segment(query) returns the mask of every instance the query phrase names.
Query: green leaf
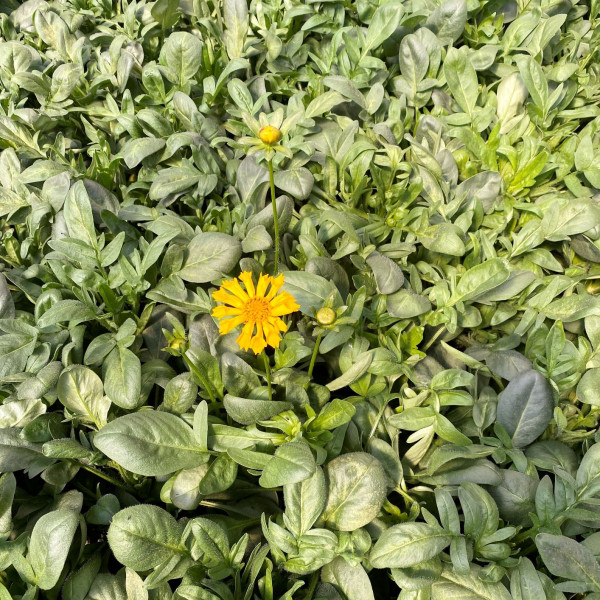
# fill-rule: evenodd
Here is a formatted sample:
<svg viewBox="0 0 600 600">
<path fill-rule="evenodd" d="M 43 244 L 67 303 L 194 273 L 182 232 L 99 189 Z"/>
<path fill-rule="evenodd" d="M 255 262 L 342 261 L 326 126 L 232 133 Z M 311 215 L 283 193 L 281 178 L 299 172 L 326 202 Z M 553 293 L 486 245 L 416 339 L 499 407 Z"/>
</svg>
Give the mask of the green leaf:
<svg viewBox="0 0 600 600">
<path fill-rule="evenodd" d="M 362 52 L 363 57 L 369 52 L 377 48 L 396 31 L 404 14 L 404 8 L 402 4 L 398 2 L 392 2 L 381 5 L 377 8 L 374 13 L 368 28 Z"/>
<path fill-rule="evenodd" d="M 238 465 L 226 454 L 219 454 L 215 460 L 210 463 L 207 470 L 198 486 L 198 491 L 201 496 L 209 496 L 220 493 L 230 488 L 235 482 L 238 471 Z"/>
<path fill-rule="evenodd" d="M 42 516 L 36 523 L 33 529 L 29 546 L 29 553 L 28 557 L 35 574 L 37 584 L 40 589 L 48 590 L 54 587 L 60 576 L 79 522 L 77 513 L 69 510 L 57 510 Z"/>
<path fill-rule="evenodd" d="M 180 414 L 187 412 L 192 406 L 196 400 L 198 395 L 198 387 L 194 382 L 191 373 L 182 373 L 169 381 L 164 392 L 164 406 L 168 411 Z"/>
<path fill-rule="evenodd" d="M 345 424 L 351 420 L 356 411 L 354 405 L 347 401 L 338 399 L 334 399 L 325 405 L 317 417 L 309 425 L 310 429 L 315 431 L 324 430 L 332 430 Z"/>
<path fill-rule="evenodd" d="M 272 246 L 273 241 L 270 235 L 264 226 L 258 225 L 248 231 L 242 243 L 242 249 L 244 253 L 249 253 L 268 249 Z"/>
<path fill-rule="evenodd" d="M 37 323 L 39 328 L 45 328 L 63 322 L 69 322 L 74 325 L 78 324 L 85 321 L 94 320 L 96 316 L 95 310 L 78 300 L 60 300 L 55 303 L 45 312 L 40 317 Z"/>
<path fill-rule="evenodd" d="M 287 527 L 297 538 L 310 530 L 320 516 L 325 507 L 327 492 L 325 477 L 322 469 L 318 466 L 311 477 L 300 482 L 284 485 L 284 492 L 285 511 L 284 518 Z"/>
<path fill-rule="evenodd" d="M 64 217 L 70 236 L 83 241 L 93 248 L 97 248 L 97 243 L 93 217 L 91 205 L 89 197 L 83 182 L 77 181 L 70 189 L 65 199 L 64 206 Z"/>
<path fill-rule="evenodd" d="M 105 389 L 107 397 L 116 405 L 127 409 L 134 409 L 139 405 L 141 389 L 141 364 L 139 358 L 129 349 L 118 346 L 110 352 L 103 365 L 103 375 L 105 383 Z"/>
<path fill-rule="evenodd" d="M 65 582 L 62 588 L 62 595 L 64 600 L 85 600 L 95 580 L 101 565 L 102 558 L 100 554 L 96 554 L 86 562 L 83 565 L 78 571 L 72 572 Z"/>
<path fill-rule="evenodd" d="M 529 445 L 542 434 L 552 419 L 554 408 L 554 396 L 552 388 L 547 379 L 536 370 L 528 370 L 518 375 L 511 381 L 499 397 L 497 412 L 497 421 L 504 427 L 511 437 L 514 446 L 519 448 Z"/>
<path fill-rule="evenodd" d="M 591 551 L 581 544 L 565 536 L 540 533 L 535 537 L 535 542 L 545 565 L 552 574 L 563 578 L 583 583 L 589 586 L 587 591 L 600 590 L 600 566 Z"/>
<path fill-rule="evenodd" d="M 316 464 L 309 446 L 303 442 L 288 442 L 279 447 L 276 451 L 275 454 L 264 467 L 259 483 L 262 487 L 269 488 L 300 482 L 312 476 L 316 468 Z"/>
<path fill-rule="evenodd" d="M 284 274 L 284 285 L 283 289 L 291 294 L 299 305 L 302 313 L 310 316 L 314 316 L 315 312 L 324 305 L 326 299 L 332 296 L 341 304 L 342 300 L 336 287 L 332 282 L 316 274 L 302 271 L 286 271 Z"/>
<path fill-rule="evenodd" d="M 15 309 L 14 302 L 11 295 L 6 278 L 3 274 L 0 274 L 0 318 L 13 318 L 15 313 Z"/>
<path fill-rule="evenodd" d="M 431 591 L 432 600 L 459 600 L 513 600 L 513 598 L 504 585 L 498 582 L 492 582 L 482 579 L 479 568 L 471 565 L 471 572 L 466 574 L 459 574 L 448 568 L 444 569 L 441 578 L 433 584 Z"/>
<path fill-rule="evenodd" d="M 36 343 L 36 338 L 28 335 L 10 334 L 0 336 L 0 377 L 4 377 L 22 372 L 25 368 L 28 359 L 34 350 Z"/>
<path fill-rule="evenodd" d="M 226 29 L 224 38 L 225 44 L 229 58 L 232 59 L 242 56 L 246 37 L 248 29 L 248 9 L 246 0 L 224 0 L 223 5 L 223 17 Z"/>
<path fill-rule="evenodd" d="M 294 406 L 290 402 L 262 400 L 236 397 L 228 394 L 224 398 L 223 403 L 228 415 L 235 421 L 244 425 L 249 425 L 261 421 L 267 420 L 284 411 L 290 409 Z"/>
<path fill-rule="evenodd" d="M 208 469 L 208 465 L 204 464 L 197 467 L 180 471 L 175 477 L 172 482 L 170 490 L 170 500 L 177 508 L 188 511 L 196 509 L 200 503 L 201 497 L 198 487 Z"/>
<path fill-rule="evenodd" d="M 534 103 L 542 112 L 545 116 L 549 109 L 548 102 L 548 83 L 541 66 L 532 56 L 523 56 L 518 62 L 520 73 Z"/>
<path fill-rule="evenodd" d="M 507 263 L 504 259 L 494 258 L 479 264 L 466 271 L 461 277 L 449 301 L 449 305 L 453 305 L 459 302 L 475 299 L 479 296 L 499 286 L 509 277 L 510 273 Z"/>
<path fill-rule="evenodd" d="M 180 541 L 183 528 L 169 513 L 159 507 L 151 505 L 136 505 L 120 511 L 113 518 L 107 535 L 111 550 L 118 561 L 125 566 L 137 571 L 147 571 L 175 556 L 183 555 L 186 551 Z"/>
<path fill-rule="evenodd" d="M 393 526 L 383 532 L 371 551 L 370 560 L 375 568 L 401 568 L 413 566 L 436 556 L 451 543 L 452 536 L 440 528 L 437 528 L 425 523 L 402 523 Z"/>
<path fill-rule="evenodd" d="M 151 186 L 149 195 L 152 200 L 161 200 L 172 194 L 177 194 L 185 191 L 203 181 L 207 187 L 214 188 L 216 184 L 216 178 L 212 175 L 206 175 L 195 169 L 190 166 L 173 167 L 162 169 L 154 179 Z"/>
<path fill-rule="evenodd" d="M 419 83 L 426 77 L 429 65 L 429 56 L 425 47 L 415 34 L 408 34 L 402 38 L 400 45 L 399 56 L 399 63 L 402 75 L 409 81 L 415 94 L 416 94 Z"/>
<path fill-rule="evenodd" d="M 314 184 L 314 178 L 311 172 L 307 168 L 299 167 L 299 168 L 277 171 L 274 175 L 274 180 L 276 187 L 282 190 L 298 200 L 305 200 L 309 197 Z"/>
<path fill-rule="evenodd" d="M 325 472 L 328 489 L 327 503 L 323 516 L 328 526 L 341 531 L 353 531 L 368 524 L 377 517 L 387 495 L 387 477 L 379 461 L 369 454 L 361 452 L 352 452 L 337 457 L 327 464 Z"/>
<path fill-rule="evenodd" d="M 167 73 L 170 80 L 180 86 L 184 86 L 197 72 L 202 64 L 203 48 L 203 44 L 199 38 L 186 31 L 178 31 L 171 34 L 162 45 L 160 57 L 161 57 L 161 62 L 167 66 Z"/>
<path fill-rule="evenodd" d="M 464 112 L 472 119 L 478 95 L 478 88 L 477 75 L 465 51 L 460 51 L 455 48 L 450 48 L 444 62 L 444 73 L 453 97 Z"/>
<path fill-rule="evenodd" d="M 425 26 L 435 33 L 440 43 L 444 45 L 447 45 L 457 40 L 463 32 L 465 24 L 467 20 L 467 4 L 466 0 L 448 0 L 437 7 L 430 15 L 427 19 Z"/>
<path fill-rule="evenodd" d="M 0 539 L 5 540 L 9 538 L 12 530 L 12 521 L 11 510 L 16 489 L 16 481 L 15 476 L 11 473 L 5 473 L 0 478 Z"/>
<path fill-rule="evenodd" d="M 126 570 L 126 591 L 128 600 L 148 600 L 148 591 L 142 579 L 136 572 L 128 568 Z"/>
<path fill-rule="evenodd" d="M 111 402 L 108 398 L 104 396 L 102 381 L 91 369 L 80 365 L 73 365 L 62 371 L 59 378 L 57 389 L 59 400 L 69 411 L 83 419 L 100 427 L 106 423 L 107 417 Z"/>
<path fill-rule="evenodd" d="M 333 584 L 344 593 L 345 597 L 349 600 L 376 600 L 369 577 L 361 565 L 352 566 L 343 557 L 337 557 L 322 569 L 321 576 L 323 581 Z"/>
<path fill-rule="evenodd" d="M 595 406 L 600 406 L 600 368 L 593 368 L 586 371 L 581 378 L 576 389 L 577 396 L 580 401 Z"/>
<path fill-rule="evenodd" d="M 196 283 L 205 283 L 218 279 L 231 271 L 238 262 L 242 253 L 242 248 L 240 242 L 228 234 L 213 232 L 199 234 L 192 239 L 187 248 L 184 263 L 179 275 L 183 280 Z"/>
<path fill-rule="evenodd" d="M 179 17 L 177 10 L 179 6 L 179 0 L 157 0 L 152 7 L 151 12 L 152 17 L 160 24 L 163 29 L 167 29 L 173 26 L 177 21 Z"/>
<path fill-rule="evenodd" d="M 128 168 L 132 169 L 139 165 L 144 159 L 161 150 L 165 147 L 166 144 L 164 140 L 157 138 L 135 138 L 128 141 L 124 146 L 122 150 L 123 159 Z"/>
<path fill-rule="evenodd" d="M 578 467 L 576 477 L 576 483 L 580 497 L 591 497 L 597 493 L 600 489 L 600 444 L 596 443 L 590 447 L 581 460 Z"/>
<path fill-rule="evenodd" d="M 352 384 L 364 375 L 373 361 L 373 352 L 365 352 L 360 355 L 348 370 L 343 373 L 340 377 L 328 383 L 326 387 L 331 391 L 335 391 Z"/>
<path fill-rule="evenodd" d="M 209 456 L 196 442 L 191 428 L 180 418 L 168 413 L 148 410 L 122 416 L 102 428 L 94 438 L 94 445 L 107 456 L 129 471 L 148 476 L 157 476 L 166 475 L 182 469 L 195 467 L 206 462 Z"/>
<path fill-rule="evenodd" d="M 355 84 L 345 77 L 336 75 L 328 75 L 323 80 L 323 84 L 342 95 L 344 97 L 355 102 L 359 107 L 364 108 L 365 106 L 365 99 L 362 93 L 358 89 Z"/>
<path fill-rule="evenodd" d="M 370 254 L 366 259 L 367 263 L 372 270 L 377 284 L 377 291 L 381 294 L 392 294 L 400 289 L 404 281 L 404 276 L 399 266 L 394 261 L 376 251 Z"/>
<path fill-rule="evenodd" d="M 319 95 L 310 102 L 305 111 L 305 116 L 308 118 L 312 118 L 320 116 L 332 109 L 334 107 L 346 101 L 340 94 L 334 91 L 330 91 Z"/>
<path fill-rule="evenodd" d="M 513 571 L 511 579 L 511 591 L 518 588 L 519 600 L 545 600 L 546 596 L 540 576 L 532 563 L 529 559 L 522 557 L 519 562 L 518 569 Z"/>
</svg>

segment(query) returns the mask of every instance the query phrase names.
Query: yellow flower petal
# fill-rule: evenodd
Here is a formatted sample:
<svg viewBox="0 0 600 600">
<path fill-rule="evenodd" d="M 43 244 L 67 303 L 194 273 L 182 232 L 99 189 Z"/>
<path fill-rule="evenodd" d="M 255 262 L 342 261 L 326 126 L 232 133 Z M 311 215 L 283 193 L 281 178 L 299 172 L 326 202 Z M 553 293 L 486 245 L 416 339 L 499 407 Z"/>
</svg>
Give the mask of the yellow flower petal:
<svg viewBox="0 0 600 600">
<path fill-rule="evenodd" d="M 219 331 L 220 335 L 225 335 L 244 322 L 244 318 L 243 315 L 225 319 L 220 322 Z"/>
<path fill-rule="evenodd" d="M 270 320 L 265 323 L 263 327 L 267 343 L 270 347 L 278 348 L 280 344 L 281 340 L 281 336 L 279 330 Z"/>
<path fill-rule="evenodd" d="M 256 296 L 260 297 L 264 297 L 267 289 L 272 280 L 270 276 L 264 274 L 260 274 L 259 281 L 257 285 L 256 292 Z"/>
<path fill-rule="evenodd" d="M 270 300 L 274 297 L 283 285 L 284 281 L 284 277 L 282 274 L 274 278 L 271 278 L 271 286 L 269 292 L 265 297 Z"/>
<path fill-rule="evenodd" d="M 241 333 L 236 340 L 241 349 L 246 351 L 250 348 L 252 336 L 254 329 L 254 323 L 246 323 L 243 328 Z"/>
<path fill-rule="evenodd" d="M 222 288 L 221 288 L 212 294 L 213 300 L 242 309 L 245 305 L 245 302 L 239 298 L 229 293 Z"/>
<path fill-rule="evenodd" d="M 271 318 L 269 322 L 281 332 L 285 332 L 288 330 L 288 326 L 282 319 L 278 317 L 273 317 L 275 318 Z"/>
<path fill-rule="evenodd" d="M 256 333 L 252 338 L 250 346 L 254 353 L 258 355 L 266 348 L 267 344 L 264 336 L 263 327 L 261 323 L 256 323 Z"/>
<path fill-rule="evenodd" d="M 247 302 L 249 299 L 249 295 L 244 290 L 241 286 L 237 278 L 223 282 L 221 287 L 230 292 L 244 302 Z"/>
<path fill-rule="evenodd" d="M 289 314 L 298 310 L 299 306 L 294 299 L 288 292 L 283 292 L 274 298 L 270 303 L 271 309 L 271 313 L 275 316 L 281 316 Z"/>
<path fill-rule="evenodd" d="M 249 297 L 252 298 L 256 296 L 254 285 L 252 278 L 252 273 L 248 271 L 244 271 L 239 275 L 239 279 L 243 282 Z"/>
<path fill-rule="evenodd" d="M 222 319 L 227 317 L 240 315 L 244 312 L 242 308 L 237 308 L 224 305 L 221 305 L 214 308 L 211 314 L 214 317 L 218 319 Z"/>
</svg>

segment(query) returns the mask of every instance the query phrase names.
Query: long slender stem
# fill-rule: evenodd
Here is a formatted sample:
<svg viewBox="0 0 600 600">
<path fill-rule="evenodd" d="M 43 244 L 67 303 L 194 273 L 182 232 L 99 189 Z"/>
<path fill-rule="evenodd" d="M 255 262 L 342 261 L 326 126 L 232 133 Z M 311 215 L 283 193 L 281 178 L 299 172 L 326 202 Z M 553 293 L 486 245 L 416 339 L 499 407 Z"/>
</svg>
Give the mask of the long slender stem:
<svg viewBox="0 0 600 600">
<path fill-rule="evenodd" d="M 131 491 L 131 488 L 127 485 L 108 475 L 107 475 L 101 471 L 90 466 L 85 465 L 81 463 L 77 463 L 79 467 L 80 467 L 89 472 L 120 488 Z"/>
<path fill-rule="evenodd" d="M 313 376 L 312 375 L 316 360 L 323 333 L 319 333 L 317 337 L 311 358 L 308 371 L 308 375 L 309 379 Z"/>
<path fill-rule="evenodd" d="M 275 247 L 274 270 L 274 275 L 278 275 L 279 265 L 279 248 L 280 248 L 278 216 L 277 210 L 273 168 L 272 159 L 269 159 L 268 163 L 270 186 L 273 212 L 274 226 L 274 238 Z"/>
<path fill-rule="evenodd" d="M 313 596 L 319 580 L 319 576 L 320 570 L 316 570 L 311 576 L 310 582 L 307 591 L 307 593 L 304 600 L 312 600 Z"/>
<path fill-rule="evenodd" d="M 272 400 L 272 393 L 271 372 L 269 362 L 269 360 L 265 352 L 263 350 L 262 355 L 267 379 L 268 391 L 268 396 L 269 400 Z"/>
</svg>

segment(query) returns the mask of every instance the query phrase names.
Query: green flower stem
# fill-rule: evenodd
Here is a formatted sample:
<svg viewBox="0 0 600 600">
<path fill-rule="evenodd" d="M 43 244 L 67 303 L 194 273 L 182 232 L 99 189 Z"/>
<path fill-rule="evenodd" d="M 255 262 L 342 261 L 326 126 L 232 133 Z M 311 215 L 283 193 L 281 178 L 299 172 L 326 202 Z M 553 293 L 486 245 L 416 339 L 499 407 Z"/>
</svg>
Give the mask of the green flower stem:
<svg viewBox="0 0 600 600">
<path fill-rule="evenodd" d="M 273 168 L 272 159 L 268 159 L 268 163 L 270 186 L 273 212 L 274 226 L 274 233 L 275 253 L 273 274 L 276 276 L 278 274 L 279 258 L 279 246 L 280 242 L 279 237 L 279 232 L 278 215 L 277 210 Z"/>
<path fill-rule="evenodd" d="M 269 360 L 265 352 L 263 350 L 262 355 L 266 374 L 268 389 L 268 397 L 270 402 L 272 399 L 272 393 L 271 372 L 269 362 Z"/>
<path fill-rule="evenodd" d="M 322 331 L 317 337 L 311 358 L 308 371 L 308 375 L 309 379 L 312 378 L 312 375 L 318 352 L 322 337 L 323 337 Z"/>
</svg>

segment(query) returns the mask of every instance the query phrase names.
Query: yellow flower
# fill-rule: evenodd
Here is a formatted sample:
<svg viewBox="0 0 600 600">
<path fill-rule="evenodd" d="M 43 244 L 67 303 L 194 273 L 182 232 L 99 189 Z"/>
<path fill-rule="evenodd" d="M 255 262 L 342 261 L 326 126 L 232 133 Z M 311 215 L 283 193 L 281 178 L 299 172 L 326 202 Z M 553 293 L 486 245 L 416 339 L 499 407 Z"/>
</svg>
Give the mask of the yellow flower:
<svg viewBox="0 0 600 600">
<path fill-rule="evenodd" d="M 244 285 L 243 289 L 237 278 L 223 282 L 221 288 L 213 293 L 214 300 L 223 304 L 214 308 L 211 315 L 220 321 L 219 331 L 222 336 L 238 326 L 244 324 L 236 343 L 244 350 L 252 349 L 258 356 L 268 345 L 277 348 L 281 340 L 281 333 L 287 331 L 287 326 L 280 317 L 297 311 L 299 307 L 292 295 L 280 289 L 284 282 L 284 276 L 280 275 L 274 278 L 262 273 L 255 288 L 251 272 L 242 272 L 238 278 Z"/>
<path fill-rule="evenodd" d="M 280 141 L 282 134 L 280 130 L 276 127 L 268 125 L 261 128 L 258 135 L 260 139 L 263 143 L 271 145 L 276 143 Z"/>
</svg>

